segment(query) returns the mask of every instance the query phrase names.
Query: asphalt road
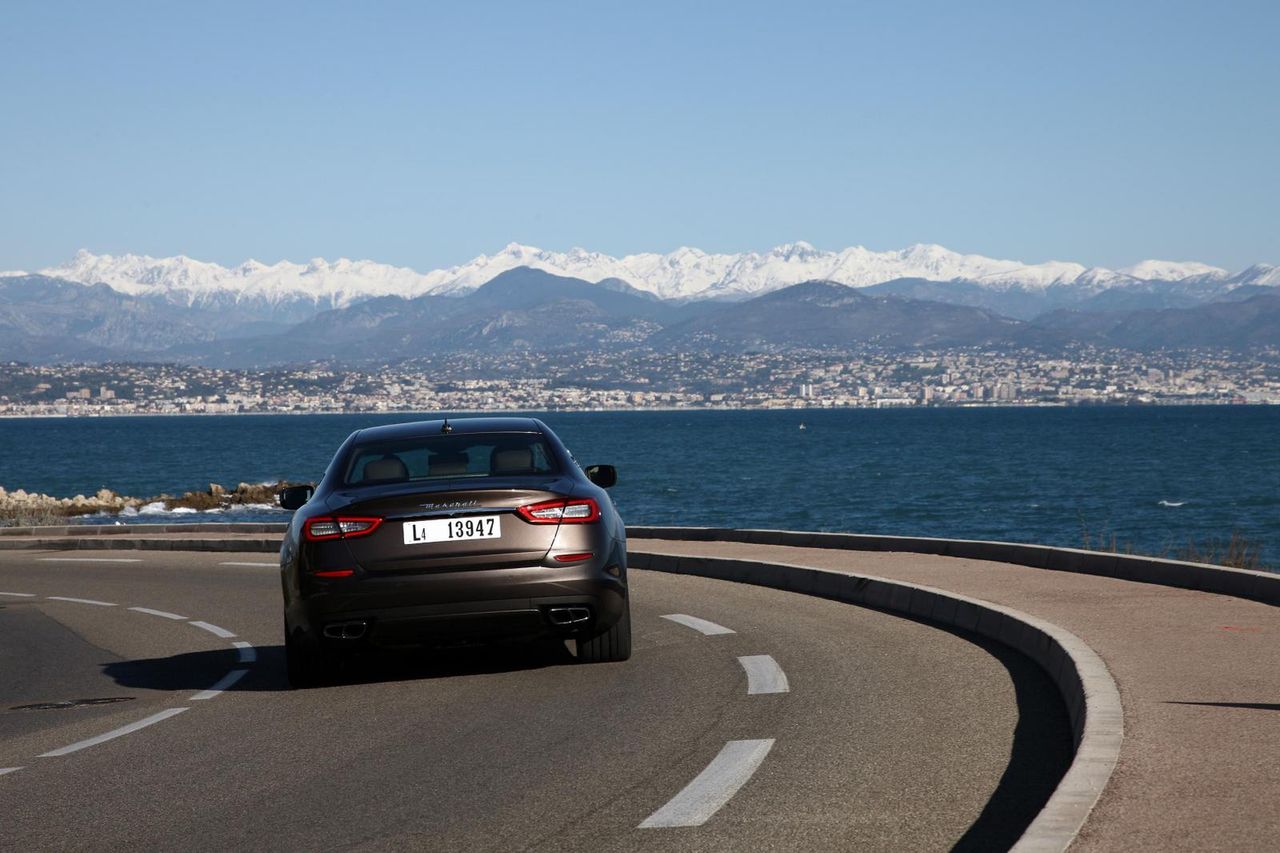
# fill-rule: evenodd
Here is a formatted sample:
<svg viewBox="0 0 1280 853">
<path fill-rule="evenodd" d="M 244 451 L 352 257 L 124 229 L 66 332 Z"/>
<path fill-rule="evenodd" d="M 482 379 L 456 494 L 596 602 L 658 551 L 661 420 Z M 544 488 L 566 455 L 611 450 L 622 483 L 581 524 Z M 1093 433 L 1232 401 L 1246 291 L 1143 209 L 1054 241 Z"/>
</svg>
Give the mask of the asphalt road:
<svg viewBox="0 0 1280 853">
<path fill-rule="evenodd" d="M 624 664 L 577 665 L 567 649 L 482 649 L 355 660 L 335 687 L 289 691 L 283 674 L 279 580 L 270 555 L 76 551 L 0 553 L 0 849 L 188 848 L 576 850 L 1000 849 L 1017 838 L 1069 762 L 1066 719 L 1046 678 L 1021 657 L 924 624 L 821 599 L 712 580 L 633 571 L 634 656 Z"/>
</svg>

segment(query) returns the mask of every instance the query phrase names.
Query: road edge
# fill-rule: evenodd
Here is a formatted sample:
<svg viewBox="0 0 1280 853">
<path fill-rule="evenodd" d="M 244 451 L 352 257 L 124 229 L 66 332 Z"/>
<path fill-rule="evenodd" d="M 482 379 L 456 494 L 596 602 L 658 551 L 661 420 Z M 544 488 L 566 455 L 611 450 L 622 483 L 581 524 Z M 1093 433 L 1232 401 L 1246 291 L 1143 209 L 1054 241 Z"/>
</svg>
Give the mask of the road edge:
<svg viewBox="0 0 1280 853">
<path fill-rule="evenodd" d="M 1123 740 L 1123 715 L 1118 688 L 1102 658 L 1078 636 L 1056 625 L 1017 610 L 932 587 L 879 577 L 785 563 L 709 557 L 694 557 L 630 549 L 628 564 L 632 568 L 692 575 L 752 584 L 841 601 L 977 633 L 1028 656 L 1048 674 L 1065 702 L 1073 735 L 1074 756 L 1071 765 L 1040 812 L 1011 849 L 1017 853 L 1044 853 L 1065 851 L 1076 838 L 1105 788 L 1116 765 Z"/>
<path fill-rule="evenodd" d="M 1008 563 L 1035 569 L 1092 575 L 1237 597 L 1280 606 L 1280 573 L 1240 569 L 1168 559 L 1034 544 L 921 537 L 757 529 L 641 526 L 628 526 L 628 537 L 685 541 L 713 541 L 857 551 L 914 553 Z"/>
</svg>

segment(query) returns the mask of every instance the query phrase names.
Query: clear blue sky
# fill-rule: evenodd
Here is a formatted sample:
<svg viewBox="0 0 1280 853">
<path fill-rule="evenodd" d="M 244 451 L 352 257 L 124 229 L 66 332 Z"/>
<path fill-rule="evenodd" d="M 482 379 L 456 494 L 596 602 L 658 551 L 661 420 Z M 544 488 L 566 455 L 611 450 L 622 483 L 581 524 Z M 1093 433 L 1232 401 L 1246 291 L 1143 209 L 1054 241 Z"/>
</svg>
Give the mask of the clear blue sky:
<svg viewBox="0 0 1280 853">
<path fill-rule="evenodd" d="M 957 250 L 1032 261 L 1054 258 L 1116 267 L 1148 257 L 1201 260 L 1234 269 L 1259 261 L 1280 263 L 1280 2 L 912 2 L 374 3 L 65 3 L 5 1 L 0 33 L 0 269 L 38 267 L 63 260 L 77 249 L 189 256 L 216 261 L 365 257 L 422 269 L 456 263 L 515 241 L 561 250 L 577 245 L 614 254 L 695 246 L 712 251 L 759 249 L 801 238 L 829 250 L 859 243 L 880 250 L 933 241 Z"/>
</svg>

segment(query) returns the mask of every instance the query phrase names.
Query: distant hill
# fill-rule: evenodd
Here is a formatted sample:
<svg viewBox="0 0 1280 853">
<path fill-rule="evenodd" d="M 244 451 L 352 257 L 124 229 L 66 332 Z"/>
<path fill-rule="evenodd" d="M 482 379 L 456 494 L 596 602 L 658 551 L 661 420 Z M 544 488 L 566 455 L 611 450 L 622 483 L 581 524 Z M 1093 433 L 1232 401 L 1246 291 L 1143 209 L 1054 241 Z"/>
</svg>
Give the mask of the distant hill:
<svg viewBox="0 0 1280 853">
<path fill-rule="evenodd" d="M 189 362 L 231 367 L 271 366 L 319 361 L 366 364 L 457 352 L 552 351 L 570 349 L 609 351 L 641 345 L 671 350 L 711 348 L 726 351 L 807 347 L 900 349 L 983 346 L 1056 350 L 1072 342 L 1141 349 L 1211 346 L 1241 349 L 1280 345 L 1279 289 L 1269 284 L 1227 284 L 1217 275 L 1163 283 L 1144 282 L 1086 293 L 1056 285 L 1034 292 L 985 288 L 971 283 L 902 278 L 865 288 L 826 281 L 808 281 L 743 300 L 666 301 L 616 280 L 595 283 L 527 267 L 507 270 L 477 288 L 451 295 L 383 296 L 312 314 L 292 326 L 207 303 L 187 305 L 39 275 L 0 276 L 0 360 L 49 361 L 147 360 Z M 998 309 L 1010 305 L 1013 317 Z"/>
<path fill-rule="evenodd" d="M 965 346 L 1005 342 L 1022 323 L 978 308 L 892 296 L 868 295 L 864 290 L 824 281 L 811 281 L 780 290 L 747 301 L 723 306 L 717 311 L 674 325 L 655 337 L 652 343 L 673 348 L 688 347 L 730 349 L 809 347 L 850 347 L 860 345 L 873 345 L 890 348 Z"/>
<path fill-rule="evenodd" d="M 340 357 L 355 362 L 369 362 L 457 351 L 552 350 L 572 348 L 607 348 L 638 343 L 668 325 L 709 309 L 703 306 L 671 304 L 623 287 L 604 287 L 526 267 L 504 272 L 486 284 L 462 296 L 384 297 L 322 313 L 279 336 L 179 347 L 171 353 L 177 358 L 230 366 L 300 362 Z"/>
<path fill-rule="evenodd" d="M 1069 340 L 1139 350 L 1203 347 L 1242 350 L 1261 346 L 1280 347 L 1280 294 L 1272 290 L 1237 300 L 1232 299 L 1186 308 L 1111 313 L 1078 311 L 1058 311 L 1042 317 L 1024 331 L 1023 341 L 1037 340 L 1047 333 Z"/>
<path fill-rule="evenodd" d="M 133 298 L 102 285 L 87 286 L 38 275 L 25 275 L 0 278 L 0 359 L 97 359 L 116 353 L 160 351 L 181 342 L 213 339 L 217 323 L 190 310 Z"/>
</svg>

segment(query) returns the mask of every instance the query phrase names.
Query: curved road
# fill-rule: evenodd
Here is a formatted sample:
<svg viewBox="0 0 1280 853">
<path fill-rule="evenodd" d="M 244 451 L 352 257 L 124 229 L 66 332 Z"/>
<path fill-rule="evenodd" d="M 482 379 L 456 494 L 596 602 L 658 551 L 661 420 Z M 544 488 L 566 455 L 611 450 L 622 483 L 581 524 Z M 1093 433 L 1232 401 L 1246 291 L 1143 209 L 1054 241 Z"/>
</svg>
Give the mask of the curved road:
<svg viewBox="0 0 1280 853">
<path fill-rule="evenodd" d="M 813 597 L 699 578 L 632 571 L 634 656 L 627 664 L 578 666 L 566 650 L 463 650 L 360 660 L 335 687 L 291 692 L 283 681 L 278 574 L 270 555 L 148 552 L 0 552 L 0 847 L 7 849 L 116 847 L 222 849 L 237 847 L 538 850 L 994 849 L 1015 841 L 1069 762 L 1066 719 L 1046 678 L 1021 657 L 924 624 Z"/>
</svg>

